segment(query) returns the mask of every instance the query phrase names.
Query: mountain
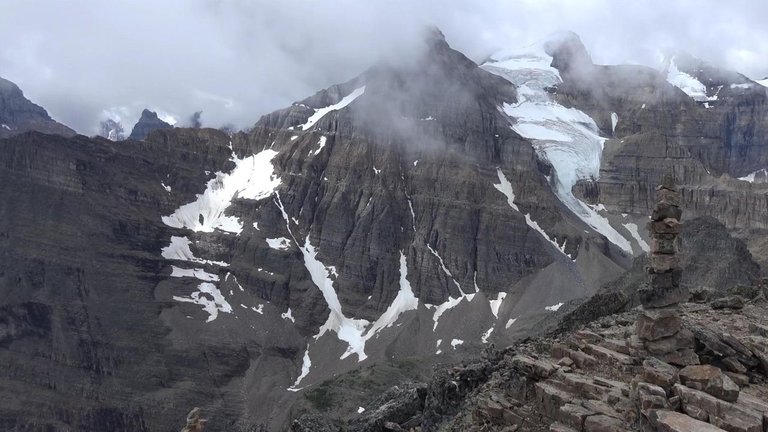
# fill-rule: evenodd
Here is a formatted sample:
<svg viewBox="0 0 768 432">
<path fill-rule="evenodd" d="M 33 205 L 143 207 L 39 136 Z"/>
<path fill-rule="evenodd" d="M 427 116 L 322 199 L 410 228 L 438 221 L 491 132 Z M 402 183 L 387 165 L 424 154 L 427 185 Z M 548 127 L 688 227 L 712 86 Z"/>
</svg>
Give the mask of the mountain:
<svg viewBox="0 0 768 432">
<path fill-rule="evenodd" d="M 76 135 L 75 131 L 57 122 L 50 117 L 45 109 L 33 103 L 24 97 L 22 90 L 15 84 L 0 77 L 0 138 L 5 138 L 31 131 L 36 131 L 49 134 L 55 134 L 69 137 Z"/>
<path fill-rule="evenodd" d="M 121 141 L 125 139 L 125 132 L 121 122 L 112 119 L 108 119 L 101 122 L 100 127 L 100 131 L 99 135 L 112 141 Z"/>
<path fill-rule="evenodd" d="M 528 335 L 563 306 L 588 297 L 632 267 L 632 259 L 648 250 L 648 195 L 667 168 L 682 180 L 686 212 L 716 216 L 737 236 L 749 229 L 761 234 L 766 190 L 758 183 L 736 179 L 768 157 L 760 131 L 762 102 L 759 92 L 723 89 L 723 105 L 706 106 L 670 83 L 662 72 L 636 66 L 595 66 L 578 38 L 568 33 L 526 50 L 497 53 L 481 66 L 451 48 L 437 29 L 427 32 L 420 55 L 399 64 L 382 63 L 349 80 L 260 118 L 249 132 L 227 133 L 211 129 L 160 128 L 140 139 L 117 143 L 101 138 L 67 137 L 30 133 L 0 141 L 0 201 L 0 294 L 4 300 L 0 336 L 0 359 L 7 373 L 0 377 L 0 397 L 16 402 L 0 407 L 0 428 L 10 430 L 177 430 L 191 407 L 201 407 L 211 431 L 283 430 L 302 413 L 343 408 L 325 405 L 332 377 L 359 377 L 348 398 L 361 398 L 407 379 L 424 378 L 434 363 L 461 361 L 492 343 L 504 346 Z M 146 110 L 134 133 L 158 118 Z M 716 206 L 700 205 L 706 195 Z"/>
<path fill-rule="evenodd" d="M 159 129 L 170 129 L 174 127 L 170 124 L 165 122 L 159 118 L 156 112 L 151 111 L 144 109 L 139 120 L 134 126 L 128 138 L 135 140 L 143 140 L 151 131 Z"/>
</svg>

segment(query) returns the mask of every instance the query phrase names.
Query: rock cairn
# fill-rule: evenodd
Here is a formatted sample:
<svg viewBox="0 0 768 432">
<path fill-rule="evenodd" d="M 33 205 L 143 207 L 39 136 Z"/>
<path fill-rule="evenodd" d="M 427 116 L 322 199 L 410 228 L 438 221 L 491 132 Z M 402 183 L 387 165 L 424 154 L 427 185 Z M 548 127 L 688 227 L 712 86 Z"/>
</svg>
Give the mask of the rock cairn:
<svg viewBox="0 0 768 432">
<path fill-rule="evenodd" d="M 180 432 L 202 432 L 204 429 L 208 421 L 207 419 L 202 419 L 201 416 L 200 409 L 195 406 L 188 414 L 186 419 L 186 423 L 185 427 Z"/>
<path fill-rule="evenodd" d="M 675 184 L 674 177 L 666 175 L 656 190 L 656 203 L 648 226 L 652 240 L 652 244 L 647 271 L 649 275 L 649 285 L 640 291 L 640 298 L 643 308 L 638 317 L 636 324 L 636 333 L 641 346 L 647 353 L 668 363 L 682 366 L 694 364 L 698 364 L 699 360 L 694 350 L 694 336 L 690 330 L 683 328 L 678 304 L 688 299 L 688 291 L 680 285 L 682 271 L 679 265 L 679 237 L 682 227 L 681 219 L 680 196 Z"/>
</svg>

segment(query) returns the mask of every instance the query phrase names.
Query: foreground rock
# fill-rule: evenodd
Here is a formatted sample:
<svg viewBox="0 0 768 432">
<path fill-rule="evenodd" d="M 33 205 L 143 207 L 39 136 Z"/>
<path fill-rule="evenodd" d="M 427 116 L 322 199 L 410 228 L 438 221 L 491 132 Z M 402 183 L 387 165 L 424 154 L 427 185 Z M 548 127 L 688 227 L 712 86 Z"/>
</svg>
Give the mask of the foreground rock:
<svg viewBox="0 0 768 432">
<path fill-rule="evenodd" d="M 422 411 L 415 403 L 406 415 L 393 413 L 390 418 L 376 416 L 378 427 L 361 429 L 357 425 L 371 417 L 366 414 L 352 417 L 346 428 L 342 423 L 337 428 L 344 431 L 504 431 L 547 430 L 560 432 L 635 431 L 703 432 L 728 431 L 763 431 L 768 425 L 768 388 L 766 371 L 757 359 L 763 349 L 762 341 L 757 341 L 748 349 L 755 337 L 750 329 L 761 329 L 768 321 L 766 303 L 760 300 L 746 303 L 744 308 L 726 318 L 708 305 L 680 303 L 679 310 L 682 327 L 690 332 L 703 364 L 680 368 L 662 361 L 646 352 L 647 357 L 637 357 L 643 350 L 631 350 L 630 346 L 635 343 L 633 319 L 642 312 L 638 311 L 603 318 L 587 325 L 584 329 L 551 338 L 534 339 L 500 351 L 489 349 L 481 361 L 438 369 L 432 381 L 427 384 Z M 730 376 L 735 374 L 721 368 L 722 359 L 714 355 L 713 348 L 723 355 L 734 356 L 732 363 L 740 365 L 746 378 L 741 389 Z M 368 409 L 378 412 L 402 403 L 399 396 L 387 401 L 381 398 Z M 729 352 L 725 347 L 738 346 L 740 351 Z"/>
</svg>

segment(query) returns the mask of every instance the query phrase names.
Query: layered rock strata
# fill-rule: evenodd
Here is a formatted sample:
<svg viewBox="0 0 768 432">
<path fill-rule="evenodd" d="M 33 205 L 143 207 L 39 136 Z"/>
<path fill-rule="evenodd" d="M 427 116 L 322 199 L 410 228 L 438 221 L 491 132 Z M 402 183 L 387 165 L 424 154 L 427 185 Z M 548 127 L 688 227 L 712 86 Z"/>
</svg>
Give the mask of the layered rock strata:
<svg viewBox="0 0 768 432">
<path fill-rule="evenodd" d="M 648 226 L 652 240 L 651 252 L 647 269 L 649 276 L 649 285 L 640 291 L 640 298 L 643 308 L 636 323 L 636 334 L 644 349 L 650 354 L 670 363 L 683 366 L 700 363 L 693 349 L 693 334 L 682 326 L 678 304 L 688 298 L 688 291 L 680 285 L 681 275 L 678 252 L 679 242 L 678 238 L 682 227 L 680 220 L 682 213 L 680 206 L 680 196 L 675 185 L 674 178 L 668 174 L 657 188 L 656 195 L 657 202 L 651 216 L 651 221 Z"/>
</svg>

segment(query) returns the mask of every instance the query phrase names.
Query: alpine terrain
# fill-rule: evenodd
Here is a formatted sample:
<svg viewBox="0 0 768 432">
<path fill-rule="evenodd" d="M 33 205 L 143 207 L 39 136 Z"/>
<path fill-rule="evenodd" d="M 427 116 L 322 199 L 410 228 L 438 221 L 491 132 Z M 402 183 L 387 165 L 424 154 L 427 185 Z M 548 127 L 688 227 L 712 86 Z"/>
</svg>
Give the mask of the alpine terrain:
<svg viewBox="0 0 768 432">
<path fill-rule="evenodd" d="M 58 123 L 8 81 L 0 80 L 0 395 L 0 431 L 179 431 L 191 409 L 187 430 L 224 431 L 326 431 L 703 430 L 763 430 L 768 424 L 768 338 L 764 278 L 768 247 L 768 88 L 738 73 L 714 67 L 683 53 L 669 53 L 663 70 L 631 65 L 596 65 L 576 34 L 562 32 L 531 46 L 500 51 L 479 64 L 449 46 L 440 30 L 430 29 L 415 60 L 377 63 L 357 76 L 260 118 L 247 132 L 228 133 L 211 128 L 175 128 L 146 109 L 128 138 L 85 137 Z M 671 300 L 656 291 L 666 289 L 687 293 Z"/>
</svg>

